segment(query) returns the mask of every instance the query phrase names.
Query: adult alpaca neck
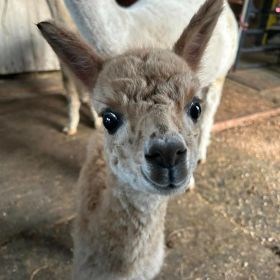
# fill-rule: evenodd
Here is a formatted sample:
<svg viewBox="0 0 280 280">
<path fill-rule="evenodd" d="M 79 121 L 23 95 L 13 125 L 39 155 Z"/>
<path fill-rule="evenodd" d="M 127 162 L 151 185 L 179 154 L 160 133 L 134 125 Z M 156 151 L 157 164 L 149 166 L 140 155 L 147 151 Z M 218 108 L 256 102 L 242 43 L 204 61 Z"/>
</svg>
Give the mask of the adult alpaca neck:
<svg viewBox="0 0 280 280">
<path fill-rule="evenodd" d="M 118 46 L 127 36 L 127 26 L 126 22 L 127 16 L 126 10 L 118 5 L 115 0 L 65 0 L 65 3 L 76 23 L 82 35 L 91 45 L 95 46 L 96 50 L 101 54 L 110 55 L 119 53 L 122 51 Z M 116 36 L 108 36 L 108 34 L 119 34 Z M 110 38 L 116 38 L 116 41 L 115 41 Z"/>
</svg>

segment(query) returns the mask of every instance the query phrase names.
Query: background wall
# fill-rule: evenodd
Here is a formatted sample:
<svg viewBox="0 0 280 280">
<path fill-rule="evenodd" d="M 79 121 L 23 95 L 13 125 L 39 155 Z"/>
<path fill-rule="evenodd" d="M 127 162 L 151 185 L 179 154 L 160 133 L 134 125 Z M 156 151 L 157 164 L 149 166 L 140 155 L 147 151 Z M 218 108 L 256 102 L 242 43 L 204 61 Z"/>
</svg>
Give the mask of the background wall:
<svg viewBox="0 0 280 280">
<path fill-rule="evenodd" d="M 51 18 L 50 10 L 46 0 L 0 0 L 0 74 L 12 74 L 25 72 L 59 70 L 59 63 L 54 53 L 41 36 L 35 24 L 43 20 Z"/>
</svg>

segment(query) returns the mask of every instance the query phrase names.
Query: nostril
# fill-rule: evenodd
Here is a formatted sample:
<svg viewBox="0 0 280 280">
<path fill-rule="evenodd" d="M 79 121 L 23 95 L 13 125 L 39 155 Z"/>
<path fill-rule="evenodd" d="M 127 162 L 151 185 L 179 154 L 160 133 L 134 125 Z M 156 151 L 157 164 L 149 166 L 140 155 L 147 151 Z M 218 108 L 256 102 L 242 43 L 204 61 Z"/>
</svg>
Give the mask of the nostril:
<svg viewBox="0 0 280 280">
<path fill-rule="evenodd" d="M 180 163 L 182 163 L 185 161 L 187 152 L 186 145 L 176 137 L 166 137 L 164 138 L 155 138 L 149 141 L 149 145 L 147 147 L 145 153 L 145 158 L 148 163 L 154 165 L 164 168 L 171 168 Z"/>
<path fill-rule="evenodd" d="M 186 154 L 186 149 L 180 149 L 182 150 L 178 150 L 176 153 L 178 156 Z"/>
<path fill-rule="evenodd" d="M 180 162 L 184 162 L 186 158 L 187 150 L 186 148 L 180 148 L 182 149 L 178 149 L 174 155 L 174 163 L 175 165 L 179 163 Z"/>
<path fill-rule="evenodd" d="M 153 160 L 161 157 L 161 156 L 160 152 L 152 152 L 154 153 L 146 154 L 145 153 L 145 158 L 148 160 Z"/>
</svg>

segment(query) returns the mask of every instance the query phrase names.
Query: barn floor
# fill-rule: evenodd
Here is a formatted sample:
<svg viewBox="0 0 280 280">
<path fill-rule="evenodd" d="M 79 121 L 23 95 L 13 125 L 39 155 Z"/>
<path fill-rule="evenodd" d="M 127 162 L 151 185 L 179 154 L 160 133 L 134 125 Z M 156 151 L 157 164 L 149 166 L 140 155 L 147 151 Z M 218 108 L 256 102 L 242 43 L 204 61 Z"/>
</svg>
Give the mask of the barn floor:
<svg viewBox="0 0 280 280">
<path fill-rule="evenodd" d="M 197 185 L 196 189 L 172 200 L 168 212 L 166 224 L 166 262 L 158 280 L 193 280 L 246 279 L 255 280 L 280 280 L 280 114 L 266 119 L 260 118 L 245 126 L 234 128 L 214 133 L 209 151 L 207 163 L 199 166 L 196 175 Z M 58 72 L 49 74 L 31 75 L 0 80 L 0 251 L 0 280 L 24 280 L 70 279 L 72 250 L 71 237 L 71 225 L 74 215 L 74 203 L 75 183 L 85 155 L 85 147 L 92 128 L 89 119 L 89 113 L 84 107 L 78 135 L 70 138 L 60 133 L 62 124 L 66 123 L 66 103 L 61 94 L 61 86 Z M 280 108 L 280 70 L 253 69 L 232 73 L 226 83 L 222 104 L 217 115 L 217 123 L 251 114 Z"/>
</svg>

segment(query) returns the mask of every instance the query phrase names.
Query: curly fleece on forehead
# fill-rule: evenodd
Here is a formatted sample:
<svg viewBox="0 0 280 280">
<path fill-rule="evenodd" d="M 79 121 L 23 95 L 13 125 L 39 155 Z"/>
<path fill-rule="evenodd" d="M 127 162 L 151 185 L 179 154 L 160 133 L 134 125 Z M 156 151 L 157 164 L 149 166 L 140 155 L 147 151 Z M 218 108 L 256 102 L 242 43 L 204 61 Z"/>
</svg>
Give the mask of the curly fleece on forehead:
<svg viewBox="0 0 280 280">
<path fill-rule="evenodd" d="M 96 99 L 102 98 L 103 102 L 107 102 L 118 106 L 123 104 L 134 103 L 141 101 L 152 104 L 164 104 L 168 105 L 171 102 L 187 102 L 187 100 L 192 98 L 193 94 L 198 86 L 198 81 L 184 60 L 179 57 L 170 51 L 145 49 L 146 50 L 136 50 L 117 57 L 111 60 L 106 63 L 103 70 L 100 75 L 98 86 L 101 90 Z"/>
</svg>

